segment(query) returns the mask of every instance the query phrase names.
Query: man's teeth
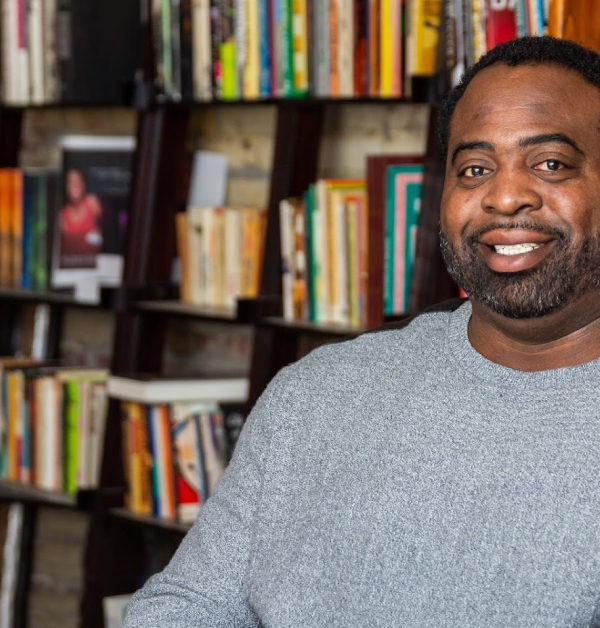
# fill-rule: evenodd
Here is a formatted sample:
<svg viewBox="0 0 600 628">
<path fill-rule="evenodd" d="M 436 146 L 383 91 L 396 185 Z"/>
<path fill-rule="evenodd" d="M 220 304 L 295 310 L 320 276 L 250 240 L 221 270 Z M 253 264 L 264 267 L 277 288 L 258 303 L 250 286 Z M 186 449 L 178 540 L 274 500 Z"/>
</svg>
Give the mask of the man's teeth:
<svg viewBox="0 0 600 628">
<path fill-rule="evenodd" d="M 522 244 L 508 245 L 493 245 L 496 252 L 503 255 L 515 255 L 527 253 L 544 245 L 543 244 L 529 243 L 520 243 Z"/>
</svg>

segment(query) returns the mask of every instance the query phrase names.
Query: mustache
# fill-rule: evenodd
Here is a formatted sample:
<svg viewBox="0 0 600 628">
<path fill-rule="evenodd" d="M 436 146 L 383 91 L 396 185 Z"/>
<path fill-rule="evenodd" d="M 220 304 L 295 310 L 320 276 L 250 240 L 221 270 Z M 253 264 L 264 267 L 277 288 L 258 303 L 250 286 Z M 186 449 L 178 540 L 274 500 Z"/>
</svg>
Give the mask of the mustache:
<svg viewBox="0 0 600 628">
<path fill-rule="evenodd" d="M 505 230 L 518 229 L 538 233 L 558 239 L 568 239 L 569 234 L 565 231 L 556 227 L 541 224 L 531 221 L 521 219 L 516 221 L 498 221 L 489 224 L 467 235 L 465 239 L 470 243 L 472 243 L 491 231 L 498 230 Z"/>
</svg>

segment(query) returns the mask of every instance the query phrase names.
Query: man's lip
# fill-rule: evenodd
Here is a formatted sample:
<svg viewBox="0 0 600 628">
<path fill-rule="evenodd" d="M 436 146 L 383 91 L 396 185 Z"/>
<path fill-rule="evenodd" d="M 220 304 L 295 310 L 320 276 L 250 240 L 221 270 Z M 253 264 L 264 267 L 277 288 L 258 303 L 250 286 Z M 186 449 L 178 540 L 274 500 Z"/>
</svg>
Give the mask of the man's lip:
<svg viewBox="0 0 600 628">
<path fill-rule="evenodd" d="M 545 244 L 555 239 L 555 237 L 543 233 L 521 229 L 496 229 L 486 233 L 478 239 L 477 237 L 477 242 L 488 246 L 503 245 L 513 245 L 529 243 L 536 244 Z"/>
</svg>

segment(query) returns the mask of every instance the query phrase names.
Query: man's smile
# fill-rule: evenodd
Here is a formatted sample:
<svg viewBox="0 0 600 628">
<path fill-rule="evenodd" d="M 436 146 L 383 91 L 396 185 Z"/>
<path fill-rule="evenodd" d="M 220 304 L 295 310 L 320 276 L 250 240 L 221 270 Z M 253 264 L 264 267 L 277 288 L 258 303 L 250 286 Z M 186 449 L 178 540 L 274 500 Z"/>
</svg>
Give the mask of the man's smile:
<svg viewBox="0 0 600 628">
<path fill-rule="evenodd" d="M 557 237 L 542 232 L 518 228 L 509 228 L 507 229 L 495 229 L 487 232 L 474 240 L 486 264 L 494 271 L 500 273 L 515 273 L 530 269 L 542 261 L 554 250 Z"/>
</svg>

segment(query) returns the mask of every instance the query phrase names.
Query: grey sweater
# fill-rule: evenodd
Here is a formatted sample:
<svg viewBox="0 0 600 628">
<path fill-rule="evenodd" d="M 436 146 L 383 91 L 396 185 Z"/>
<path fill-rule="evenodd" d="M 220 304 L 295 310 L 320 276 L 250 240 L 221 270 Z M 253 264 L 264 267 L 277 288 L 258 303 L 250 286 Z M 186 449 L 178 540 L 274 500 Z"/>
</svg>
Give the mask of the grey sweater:
<svg viewBox="0 0 600 628">
<path fill-rule="evenodd" d="M 471 308 L 467 303 L 455 311 L 422 314 L 402 329 L 383 330 L 320 349 L 282 371 L 271 383 L 250 416 L 229 469 L 168 567 L 144 586 L 131 605 L 125 627 L 222 627 L 307 628 L 311 627 L 486 628 L 600 627 L 600 361 L 557 370 L 524 374 L 489 362 L 474 350 L 466 337 Z"/>
</svg>

